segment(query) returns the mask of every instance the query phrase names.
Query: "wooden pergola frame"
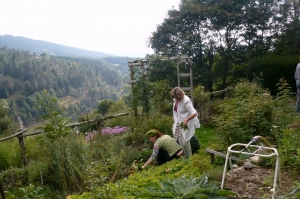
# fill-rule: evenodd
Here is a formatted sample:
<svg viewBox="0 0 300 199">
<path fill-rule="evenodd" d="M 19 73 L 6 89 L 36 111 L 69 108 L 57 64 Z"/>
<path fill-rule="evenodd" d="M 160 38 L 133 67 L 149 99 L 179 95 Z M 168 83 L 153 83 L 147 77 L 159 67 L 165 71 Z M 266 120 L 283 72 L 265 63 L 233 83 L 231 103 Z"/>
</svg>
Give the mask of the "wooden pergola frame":
<svg viewBox="0 0 300 199">
<path fill-rule="evenodd" d="M 180 87 L 185 91 L 189 91 L 192 102 L 194 102 L 193 87 L 193 80 L 192 61 L 192 57 L 184 56 L 176 56 L 178 57 L 159 58 L 158 57 L 155 61 L 157 60 L 162 61 L 172 61 L 172 60 L 176 61 L 177 73 L 177 81 L 178 87 Z M 146 74 L 146 70 L 145 65 L 151 65 L 152 60 L 150 59 L 145 59 L 147 58 L 143 59 L 140 59 L 128 62 L 128 67 L 130 67 L 130 83 L 132 88 L 134 84 L 135 84 L 137 80 L 134 79 L 134 76 L 133 67 L 137 66 L 138 67 L 142 67 L 142 73 L 145 74 Z M 188 87 L 181 87 L 180 82 L 180 78 L 183 77 L 190 77 L 190 86 Z M 189 67 L 189 73 L 181 73 L 180 70 L 179 65 L 182 63 L 188 63 Z"/>
</svg>

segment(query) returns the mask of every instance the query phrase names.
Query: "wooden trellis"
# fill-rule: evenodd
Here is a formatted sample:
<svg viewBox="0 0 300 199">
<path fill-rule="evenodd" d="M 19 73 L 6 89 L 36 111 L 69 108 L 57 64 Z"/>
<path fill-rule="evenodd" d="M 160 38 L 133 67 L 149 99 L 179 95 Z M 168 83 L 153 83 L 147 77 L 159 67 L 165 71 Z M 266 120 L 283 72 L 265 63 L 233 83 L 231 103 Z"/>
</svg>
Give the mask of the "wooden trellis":
<svg viewBox="0 0 300 199">
<path fill-rule="evenodd" d="M 188 91 L 190 95 L 192 102 L 194 102 L 193 87 L 193 78 L 192 63 L 192 59 L 191 57 L 183 56 L 179 56 L 177 57 L 173 57 L 156 59 L 155 61 L 159 60 L 160 61 L 176 61 L 177 75 L 177 82 L 179 88 L 180 86 L 184 91 Z M 141 67 L 142 69 L 142 74 L 145 75 L 147 74 L 146 69 L 146 65 L 150 66 L 153 60 L 149 59 L 139 59 L 137 60 L 128 62 L 128 67 L 130 67 L 130 82 L 132 90 L 133 88 L 133 87 L 137 80 L 134 79 L 134 72 L 133 67 Z M 181 63 L 187 63 L 189 67 L 189 71 L 188 73 L 184 73 L 180 72 L 180 67 L 179 67 Z M 181 82 L 181 78 L 190 78 L 190 85 L 186 87 L 181 87 Z"/>
</svg>

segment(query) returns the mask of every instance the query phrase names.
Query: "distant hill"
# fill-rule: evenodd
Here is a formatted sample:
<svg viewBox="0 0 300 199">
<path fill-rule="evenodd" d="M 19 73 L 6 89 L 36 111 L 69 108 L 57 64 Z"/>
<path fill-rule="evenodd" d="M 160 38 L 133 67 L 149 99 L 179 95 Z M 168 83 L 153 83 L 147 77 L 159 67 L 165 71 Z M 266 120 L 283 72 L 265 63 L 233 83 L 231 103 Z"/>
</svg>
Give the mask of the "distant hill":
<svg viewBox="0 0 300 199">
<path fill-rule="evenodd" d="M 39 40 L 35 40 L 19 36 L 5 35 L 0 35 L 0 47 L 7 46 L 5 47 L 12 48 L 22 50 L 27 50 L 32 53 L 41 54 L 46 53 L 49 55 L 53 55 L 71 57 L 77 57 L 94 58 L 98 59 L 100 58 L 114 56 L 102 52 L 90 51 L 62 45 L 44 41 Z"/>
</svg>

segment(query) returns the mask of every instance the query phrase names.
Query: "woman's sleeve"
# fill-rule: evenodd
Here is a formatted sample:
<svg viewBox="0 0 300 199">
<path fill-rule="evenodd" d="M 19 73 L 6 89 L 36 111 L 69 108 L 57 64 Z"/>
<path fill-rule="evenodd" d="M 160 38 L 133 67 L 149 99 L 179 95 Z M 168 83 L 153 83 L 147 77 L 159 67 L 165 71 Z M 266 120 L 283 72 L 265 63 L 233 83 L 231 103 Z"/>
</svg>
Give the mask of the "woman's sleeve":
<svg viewBox="0 0 300 199">
<path fill-rule="evenodd" d="M 190 114 L 197 113 L 197 112 L 193 106 L 191 101 L 190 100 L 188 101 L 184 104 L 184 109 L 188 111 Z"/>
<path fill-rule="evenodd" d="M 159 152 L 159 148 L 157 144 L 154 144 L 153 150 L 152 154 L 150 158 L 155 159 L 157 156 Z"/>
</svg>

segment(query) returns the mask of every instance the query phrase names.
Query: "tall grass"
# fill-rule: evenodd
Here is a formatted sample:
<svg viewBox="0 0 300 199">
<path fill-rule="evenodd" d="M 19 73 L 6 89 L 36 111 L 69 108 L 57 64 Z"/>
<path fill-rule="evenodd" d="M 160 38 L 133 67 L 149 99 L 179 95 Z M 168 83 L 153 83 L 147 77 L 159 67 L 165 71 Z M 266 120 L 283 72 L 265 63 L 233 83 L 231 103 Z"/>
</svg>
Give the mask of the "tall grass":
<svg viewBox="0 0 300 199">
<path fill-rule="evenodd" d="M 0 171 L 6 170 L 7 169 L 11 167 L 19 167 L 21 166 L 20 151 L 17 139 L 12 139 L 14 140 L 11 140 L 3 142 L 0 143 Z"/>
</svg>

